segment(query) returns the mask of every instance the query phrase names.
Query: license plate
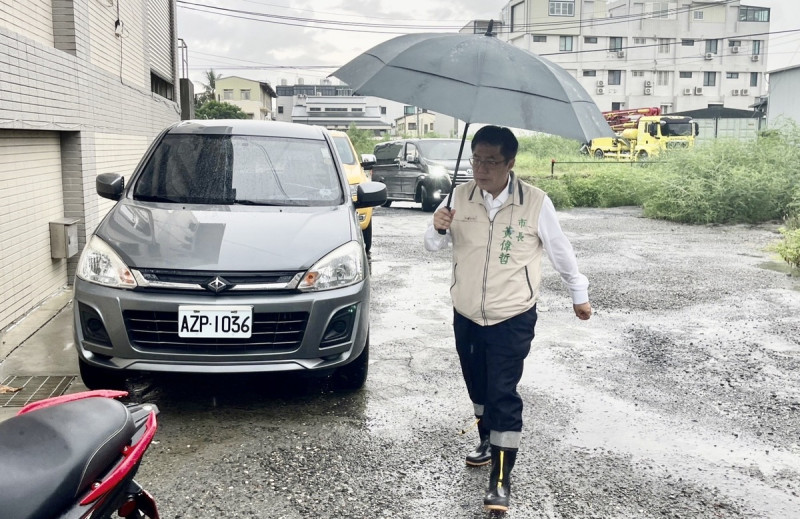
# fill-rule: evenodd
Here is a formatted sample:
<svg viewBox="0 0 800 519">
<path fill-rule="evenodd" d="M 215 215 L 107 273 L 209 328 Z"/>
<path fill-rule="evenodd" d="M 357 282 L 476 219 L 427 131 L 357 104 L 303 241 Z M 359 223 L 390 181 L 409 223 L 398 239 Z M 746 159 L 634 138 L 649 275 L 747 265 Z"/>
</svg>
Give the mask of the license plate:
<svg viewBox="0 0 800 519">
<path fill-rule="evenodd" d="M 184 338 L 250 338 L 252 333 L 252 306 L 207 306 L 179 306 L 179 324 L 178 336 Z"/>
</svg>

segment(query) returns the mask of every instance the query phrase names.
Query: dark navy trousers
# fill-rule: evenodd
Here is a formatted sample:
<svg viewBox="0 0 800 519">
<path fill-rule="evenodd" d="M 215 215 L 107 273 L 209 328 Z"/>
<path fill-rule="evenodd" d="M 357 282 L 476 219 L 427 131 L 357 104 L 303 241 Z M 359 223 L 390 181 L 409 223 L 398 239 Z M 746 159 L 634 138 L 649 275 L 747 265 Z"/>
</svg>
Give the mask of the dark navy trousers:
<svg viewBox="0 0 800 519">
<path fill-rule="evenodd" d="M 486 326 L 479 325 L 455 311 L 453 324 L 456 346 L 459 355 L 462 372 L 467 388 L 469 396 L 473 403 L 484 407 L 483 421 L 490 431 L 501 431 L 518 432 L 522 430 L 522 399 L 517 390 L 517 386 L 522 376 L 525 359 L 529 353 L 537 319 L 536 305 L 526 312 L 494 325 Z"/>
</svg>

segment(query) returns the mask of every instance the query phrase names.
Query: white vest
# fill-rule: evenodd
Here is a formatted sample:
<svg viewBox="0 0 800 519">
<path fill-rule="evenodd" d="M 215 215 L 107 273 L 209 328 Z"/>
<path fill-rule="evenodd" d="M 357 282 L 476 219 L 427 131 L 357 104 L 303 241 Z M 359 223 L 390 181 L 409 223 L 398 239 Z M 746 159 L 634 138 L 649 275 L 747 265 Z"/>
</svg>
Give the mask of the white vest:
<svg viewBox="0 0 800 519">
<path fill-rule="evenodd" d="M 454 309 L 481 326 L 496 324 L 527 311 L 537 302 L 541 277 L 541 260 L 543 249 L 538 234 L 538 219 L 545 196 L 543 191 L 513 177 L 509 186 L 512 191 L 491 222 L 482 199 L 481 191 L 473 180 L 458 187 L 453 191 L 455 215 L 450 227 L 453 246 L 453 267 L 451 293 Z"/>
</svg>

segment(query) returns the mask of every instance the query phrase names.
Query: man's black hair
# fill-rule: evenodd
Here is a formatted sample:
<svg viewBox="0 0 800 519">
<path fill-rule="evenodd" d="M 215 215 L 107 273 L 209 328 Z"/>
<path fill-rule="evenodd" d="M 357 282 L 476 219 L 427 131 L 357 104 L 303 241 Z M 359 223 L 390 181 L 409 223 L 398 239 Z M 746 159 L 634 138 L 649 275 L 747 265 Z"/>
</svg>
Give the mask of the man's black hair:
<svg viewBox="0 0 800 519">
<path fill-rule="evenodd" d="M 518 140 L 508 128 L 497 126 L 488 125 L 481 128 L 474 134 L 471 143 L 471 148 L 473 152 L 477 144 L 482 143 L 492 146 L 501 146 L 500 151 L 506 161 L 514 159 L 518 150 Z"/>
</svg>

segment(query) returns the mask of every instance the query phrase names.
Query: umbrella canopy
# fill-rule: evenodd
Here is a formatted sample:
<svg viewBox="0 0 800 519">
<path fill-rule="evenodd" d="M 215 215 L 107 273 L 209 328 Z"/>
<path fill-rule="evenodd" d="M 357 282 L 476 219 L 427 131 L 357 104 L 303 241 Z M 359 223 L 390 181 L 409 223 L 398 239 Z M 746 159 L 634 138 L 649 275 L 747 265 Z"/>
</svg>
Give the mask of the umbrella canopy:
<svg viewBox="0 0 800 519">
<path fill-rule="evenodd" d="M 485 123 L 539 131 L 585 142 L 598 137 L 614 137 L 613 132 L 593 100 L 577 80 L 562 68 L 546 59 L 492 37 L 490 28 L 486 35 L 443 33 L 428 33 L 403 35 L 384 42 L 361 54 L 332 74 L 352 87 L 357 94 L 374 96 L 405 103 L 449 115 L 469 123 Z"/>
</svg>

